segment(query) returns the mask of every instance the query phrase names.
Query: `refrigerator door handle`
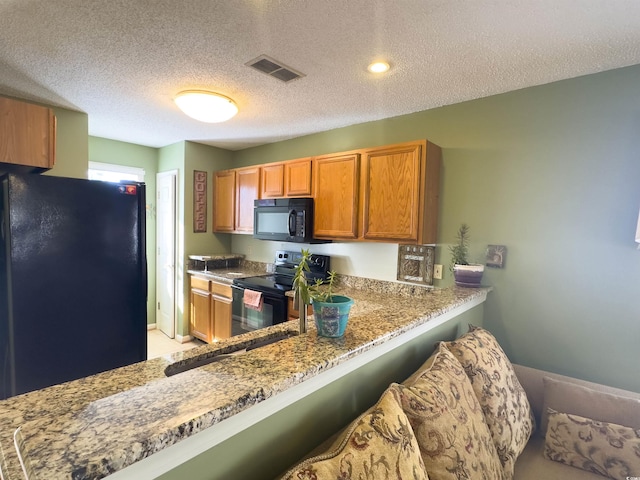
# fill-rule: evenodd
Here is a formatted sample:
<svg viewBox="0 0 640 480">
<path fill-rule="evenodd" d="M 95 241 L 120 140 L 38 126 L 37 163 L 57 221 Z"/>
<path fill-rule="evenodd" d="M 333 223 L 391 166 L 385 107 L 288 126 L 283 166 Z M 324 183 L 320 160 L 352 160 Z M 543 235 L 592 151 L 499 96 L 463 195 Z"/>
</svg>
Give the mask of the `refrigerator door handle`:
<svg viewBox="0 0 640 480">
<path fill-rule="evenodd" d="M 6 470 L 4 452 L 1 445 L 0 446 L 0 480 L 5 480 L 5 479 L 6 478 L 3 472 Z"/>
<path fill-rule="evenodd" d="M 33 472 L 33 468 L 27 455 L 25 449 L 24 440 L 21 431 L 21 427 L 18 427 L 14 433 L 14 444 L 20 465 L 22 469 L 24 475 L 27 480 L 32 480 L 36 478 Z"/>
<path fill-rule="evenodd" d="M 5 224 L 4 211 L 1 211 L 2 215 L 0 218 L 0 235 L 3 241 L 4 239 L 5 241 Z"/>
</svg>

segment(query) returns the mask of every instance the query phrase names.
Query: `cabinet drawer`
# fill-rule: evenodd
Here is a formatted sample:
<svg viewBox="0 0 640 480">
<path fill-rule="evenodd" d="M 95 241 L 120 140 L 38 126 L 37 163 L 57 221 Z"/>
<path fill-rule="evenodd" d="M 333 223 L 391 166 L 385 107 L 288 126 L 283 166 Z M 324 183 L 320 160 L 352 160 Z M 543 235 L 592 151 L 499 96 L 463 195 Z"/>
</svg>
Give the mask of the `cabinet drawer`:
<svg viewBox="0 0 640 480">
<path fill-rule="evenodd" d="M 231 298 L 232 295 L 231 290 L 231 286 L 229 285 L 211 281 L 210 292 L 224 297 Z"/>
<path fill-rule="evenodd" d="M 209 291 L 209 280 L 204 279 L 197 277 L 192 276 L 191 279 L 191 287 L 194 288 L 206 291 Z"/>
</svg>

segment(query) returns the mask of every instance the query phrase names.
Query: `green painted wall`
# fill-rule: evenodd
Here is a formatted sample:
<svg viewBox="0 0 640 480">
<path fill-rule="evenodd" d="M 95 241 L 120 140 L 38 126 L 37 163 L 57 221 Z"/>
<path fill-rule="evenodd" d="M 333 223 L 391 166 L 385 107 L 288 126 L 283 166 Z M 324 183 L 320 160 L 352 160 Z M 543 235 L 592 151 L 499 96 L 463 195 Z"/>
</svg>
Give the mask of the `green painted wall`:
<svg viewBox="0 0 640 480">
<path fill-rule="evenodd" d="M 213 171 L 231 168 L 231 151 L 191 142 L 185 142 L 185 162 L 186 174 L 184 179 L 185 183 L 185 205 L 189 206 L 185 210 L 185 233 L 186 255 L 230 252 L 231 246 L 231 234 L 213 234 Z M 193 176 L 195 170 L 205 171 L 209 173 L 207 184 L 207 232 L 193 233 Z"/>
<path fill-rule="evenodd" d="M 89 137 L 89 161 L 136 167 L 144 169 L 145 173 L 147 215 L 146 220 L 146 246 L 148 273 L 147 323 L 152 324 L 156 322 L 156 233 L 156 177 L 158 166 L 158 149 L 139 145 L 96 137 Z"/>
<path fill-rule="evenodd" d="M 486 305 L 485 325 L 494 333 L 512 359 L 520 363 L 640 392 L 638 340 L 640 336 L 640 309 L 634 301 L 640 290 L 640 254 L 633 241 L 640 202 L 640 94 L 640 66 L 634 66 L 380 121 L 353 126 L 233 153 L 234 167 L 424 138 L 443 147 L 443 165 L 437 260 L 448 267 L 449 255 L 445 244 L 452 242 L 461 221 L 471 226 L 472 252 L 480 261 L 487 244 L 506 244 L 508 252 L 505 269 L 487 271 L 483 282 L 495 288 Z M 358 243 L 321 247 L 327 252 L 340 251 L 340 261 L 355 274 L 377 268 L 376 278 L 394 279 L 396 249 Z M 276 249 L 288 245 L 273 242 L 272 246 L 236 235 L 231 247 L 267 257 Z M 361 265 L 350 262 L 348 252 L 377 259 Z M 447 267 L 442 285 L 453 283 Z"/>
<path fill-rule="evenodd" d="M 88 162 L 88 117 L 86 113 L 72 111 L 60 108 L 53 108 L 57 121 L 56 154 L 56 162 L 54 168 L 48 171 L 47 174 L 64 177 L 83 178 L 87 178 Z"/>
<path fill-rule="evenodd" d="M 229 253 L 231 244 L 230 234 L 214 235 L 212 231 L 213 193 L 212 172 L 230 167 L 231 157 L 231 152 L 218 148 L 190 142 L 180 142 L 159 149 L 158 172 L 178 170 L 177 194 L 178 208 L 178 238 L 177 253 L 178 263 L 175 268 L 178 273 L 177 285 L 178 297 L 177 334 L 184 336 L 189 334 L 188 318 L 189 304 L 189 283 L 186 273 L 188 262 L 188 255 L 193 254 L 220 253 Z M 203 170 L 209 172 L 208 180 L 207 233 L 193 233 L 193 174 L 194 170 Z"/>
<path fill-rule="evenodd" d="M 185 272 L 188 264 L 188 255 L 195 254 L 229 253 L 231 248 L 231 239 L 229 234 L 213 234 L 213 223 L 212 219 L 213 205 L 213 172 L 219 170 L 230 168 L 231 152 L 218 148 L 186 141 L 184 145 L 184 164 L 182 188 L 184 195 L 183 223 L 184 237 L 184 248 L 182 260 L 185 267 L 179 272 Z M 194 170 L 200 170 L 208 172 L 207 190 L 207 232 L 199 233 L 193 233 L 193 184 Z M 190 297 L 189 292 L 189 279 L 184 278 L 181 285 L 183 293 L 183 311 L 188 312 Z M 182 335 L 189 335 L 188 313 L 186 313 L 181 325 Z"/>
<path fill-rule="evenodd" d="M 185 278 L 186 264 L 184 263 L 185 253 L 185 198 L 184 184 L 185 168 L 185 142 L 180 142 L 160 148 L 158 160 L 158 172 L 177 171 L 177 184 L 176 199 L 178 212 L 177 225 L 177 235 L 176 254 L 177 262 L 176 266 L 177 278 L 177 295 L 176 302 L 178 306 L 177 310 L 176 327 L 176 334 L 181 335 L 188 335 L 188 319 L 185 315 L 185 301 L 188 301 L 188 296 L 185 296 Z"/>
</svg>

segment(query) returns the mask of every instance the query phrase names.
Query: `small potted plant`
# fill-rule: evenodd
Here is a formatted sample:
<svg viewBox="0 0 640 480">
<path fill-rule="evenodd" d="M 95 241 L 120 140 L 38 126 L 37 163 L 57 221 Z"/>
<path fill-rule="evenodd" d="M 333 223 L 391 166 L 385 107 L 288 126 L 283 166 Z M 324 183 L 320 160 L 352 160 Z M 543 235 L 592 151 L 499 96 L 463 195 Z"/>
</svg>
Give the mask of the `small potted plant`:
<svg viewBox="0 0 640 480">
<path fill-rule="evenodd" d="M 313 308 L 314 319 L 319 335 L 327 337 L 342 337 L 346 328 L 350 309 L 354 302 L 351 298 L 341 295 L 334 295 L 333 290 L 337 272 L 331 270 L 328 274 L 328 279 L 326 283 L 319 279 L 310 285 L 304 273 L 310 271 L 308 264 L 311 255 L 309 250 L 301 249 L 302 256 L 294 274 L 293 286 L 295 293 L 295 301 L 299 302 L 301 317 L 306 315 L 306 306 L 311 304 Z"/>
<path fill-rule="evenodd" d="M 480 285 L 484 270 L 484 265 L 480 264 L 470 264 L 468 260 L 469 234 L 469 226 L 463 222 L 456 235 L 457 243 L 449 247 L 451 253 L 452 269 L 456 285 L 466 287 L 479 287 Z"/>
</svg>

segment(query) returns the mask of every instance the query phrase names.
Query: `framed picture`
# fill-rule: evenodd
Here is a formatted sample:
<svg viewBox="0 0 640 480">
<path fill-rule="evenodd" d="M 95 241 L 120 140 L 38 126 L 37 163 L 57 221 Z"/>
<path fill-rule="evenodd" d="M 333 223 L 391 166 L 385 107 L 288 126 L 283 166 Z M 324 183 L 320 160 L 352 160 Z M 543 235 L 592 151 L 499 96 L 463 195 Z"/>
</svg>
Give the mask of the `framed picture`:
<svg viewBox="0 0 640 480">
<path fill-rule="evenodd" d="M 193 225 L 194 233 L 202 233 L 207 231 L 207 172 L 203 171 L 194 170 L 193 189 Z"/>
<path fill-rule="evenodd" d="M 507 247 L 503 245 L 488 245 L 486 256 L 486 266 L 496 268 L 504 268 L 504 265 L 506 257 Z"/>
</svg>

